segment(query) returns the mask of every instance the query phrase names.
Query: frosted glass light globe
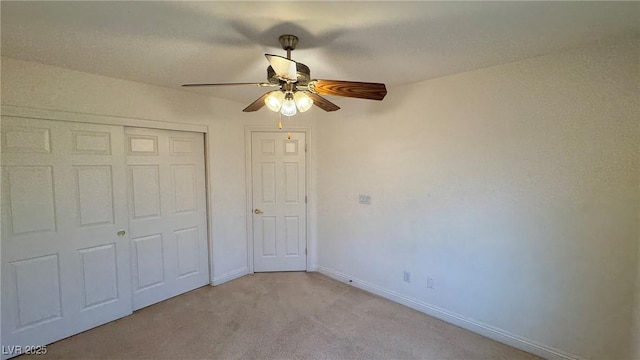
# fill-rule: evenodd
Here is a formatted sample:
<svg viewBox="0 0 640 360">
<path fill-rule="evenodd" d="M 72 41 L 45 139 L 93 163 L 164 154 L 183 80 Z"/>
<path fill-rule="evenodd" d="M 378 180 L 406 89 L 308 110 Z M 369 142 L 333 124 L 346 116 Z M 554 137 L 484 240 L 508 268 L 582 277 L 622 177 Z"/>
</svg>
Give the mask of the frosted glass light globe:
<svg viewBox="0 0 640 360">
<path fill-rule="evenodd" d="M 297 112 L 297 110 L 295 102 L 292 95 L 291 94 L 287 94 L 282 104 L 282 106 L 280 110 L 281 114 L 287 116 L 294 116 Z"/>
<path fill-rule="evenodd" d="M 294 99 L 298 109 L 301 113 L 305 112 L 310 109 L 313 105 L 313 100 L 307 95 L 303 92 L 299 91 L 294 94 Z"/>
<path fill-rule="evenodd" d="M 282 91 L 276 90 L 270 93 L 265 99 L 265 105 L 272 111 L 276 112 L 280 111 L 285 95 Z"/>
</svg>

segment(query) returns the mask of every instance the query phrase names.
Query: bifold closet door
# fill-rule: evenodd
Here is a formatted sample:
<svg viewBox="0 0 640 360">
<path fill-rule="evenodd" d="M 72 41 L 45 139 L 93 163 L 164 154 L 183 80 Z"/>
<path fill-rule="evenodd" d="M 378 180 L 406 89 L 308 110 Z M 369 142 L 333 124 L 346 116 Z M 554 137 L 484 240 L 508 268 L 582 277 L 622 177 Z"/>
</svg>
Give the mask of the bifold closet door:
<svg viewBox="0 0 640 360">
<path fill-rule="evenodd" d="M 69 122 L 15 118 L 2 116 L 2 326 L 3 358 L 14 356 L 18 346 L 22 347 L 47 344 L 132 313 L 132 300 L 130 266 L 130 248 L 127 228 L 128 224 L 123 127 Z"/>
<path fill-rule="evenodd" d="M 204 152 L 204 136 L 200 133 L 181 132 L 136 128 L 125 128 L 125 143 L 129 205 L 129 225 L 131 241 L 131 263 L 133 294 L 133 309 L 138 309 L 205 285 L 209 283 L 208 264 Z"/>
</svg>

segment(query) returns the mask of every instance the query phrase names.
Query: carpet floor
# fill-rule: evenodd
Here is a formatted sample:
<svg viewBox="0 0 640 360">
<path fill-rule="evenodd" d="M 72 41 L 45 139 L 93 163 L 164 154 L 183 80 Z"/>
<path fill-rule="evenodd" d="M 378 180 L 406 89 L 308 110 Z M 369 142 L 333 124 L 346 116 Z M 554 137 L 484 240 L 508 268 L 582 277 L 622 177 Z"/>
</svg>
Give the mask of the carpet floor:
<svg viewBox="0 0 640 360">
<path fill-rule="evenodd" d="M 316 273 L 293 272 L 289 273 L 259 273 L 247 276 L 216 287 L 207 286 L 140 310 L 126 317 L 49 345 L 47 354 L 33 357 L 41 360 L 46 359 L 493 359 L 540 359 L 535 356 L 489 339 Z M 24 360 L 30 357 L 23 354 L 19 359 Z"/>
</svg>

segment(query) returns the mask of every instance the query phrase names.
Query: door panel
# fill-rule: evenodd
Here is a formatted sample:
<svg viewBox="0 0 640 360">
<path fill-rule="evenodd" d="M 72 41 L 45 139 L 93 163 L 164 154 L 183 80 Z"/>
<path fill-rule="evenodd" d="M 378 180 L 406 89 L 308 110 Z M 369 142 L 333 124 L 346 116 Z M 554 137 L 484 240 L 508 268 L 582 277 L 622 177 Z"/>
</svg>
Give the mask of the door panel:
<svg viewBox="0 0 640 360">
<path fill-rule="evenodd" d="M 162 285 L 164 282 L 164 263 L 162 233 L 153 235 L 140 237 L 133 239 L 134 245 L 133 249 L 134 253 L 134 270 L 133 274 L 135 287 L 133 292 L 138 292 L 149 288 L 153 286 Z"/>
<path fill-rule="evenodd" d="M 78 209 L 80 226 L 86 226 L 106 224 L 112 224 L 114 212 L 113 203 L 113 194 L 112 171 L 111 166 L 74 166 L 75 171 L 78 197 Z"/>
<path fill-rule="evenodd" d="M 132 215 L 133 219 L 139 219 L 153 217 L 157 218 L 161 216 L 160 207 L 160 188 L 159 169 L 158 165 L 131 165 L 129 168 L 129 186 L 131 190 Z"/>
<path fill-rule="evenodd" d="M 37 232 L 52 232 L 56 230 L 55 219 L 55 212 L 53 178 L 53 166 L 35 166 L 7 166 L 5 170 L 8 176 L 8 181 L 7 185 L 10 190 L 9 200 L 12 231 L 12 235 L 18 235 Z"/>
<path fill-rule="evenodd" d="M 114 301 L 118 299 L 117 278 L 117 264 L 115 246 L 114 244 L 107 244 L 79 250 L 81 258 L 82 270 L 82 284 L 84 297 L 83 310 L 99 306 Z"/>
<path fill-rule="evenodd" d="M 57 254 L 53 254 L 13 262 L 10 264 L 14 267 L 16 289 L 17 321 L 18 329 L 23 329 L 34 326 L 52 320 L 59 320 L 62 316 L 62 309 L 60 300 L 61 294 L 60 286 L 59 263 Z"/>
<path fill-rule="evenodd" d="M 177 275 L 178 279 L 192 275 L 199 271 L 198 264 L 198 244 L 200 236 L 198 227 L 193 227 L 191 228 L 183 229 L 174 231 L 176 239 L 177 265 Z"/>
<path fill-rule="evenodd" d="M 209 283 L 206 216 L 206 205 L 204 155 L 204 134 L 150 129 L 125 128 L 130 214 L 130 226 L 132 245 L 133 308 L 138 309 L 191 290 Z"/>
<path fill-rule="evenodd" d="M 128 238 L 116 236 L 118 230 L 128 228 L 123 147 L 118 145 L 124 142 L 123 127 L 6 117 L 2 117 L 2 321 L 3 345 L 33 345 L 46 344 L 132 313 Z"/>
<path fill-rule="evenodd" d="M 252 161 L 253 223 L 254 271 L 293 271 L 306 270 L 306 198 L 305 133 L 292 133 L 289 139 L 286 133 L 254 132 L 252 136 Z"/>
</svg>

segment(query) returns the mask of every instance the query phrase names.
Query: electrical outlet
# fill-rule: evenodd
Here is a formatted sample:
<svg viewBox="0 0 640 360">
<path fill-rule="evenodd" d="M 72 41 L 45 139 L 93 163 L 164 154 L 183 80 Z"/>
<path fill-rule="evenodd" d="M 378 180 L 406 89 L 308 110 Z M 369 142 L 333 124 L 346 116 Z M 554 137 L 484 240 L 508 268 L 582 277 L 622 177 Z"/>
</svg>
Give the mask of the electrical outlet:
<svg viewBox="0 0 640 360">
<path fill-rule="evenodd" d="M 404 281 L 408 283 L 410 283 L 410 273 L 406 271 L 404 271 L 403 278 Z"/>
<path fill-rule="evenodd" d="M 435 287 L 435 280 L 433 278 L 429 277 L 427 279 L 427 288 L 432 289 L 436 288 Z"/>
</svg>

